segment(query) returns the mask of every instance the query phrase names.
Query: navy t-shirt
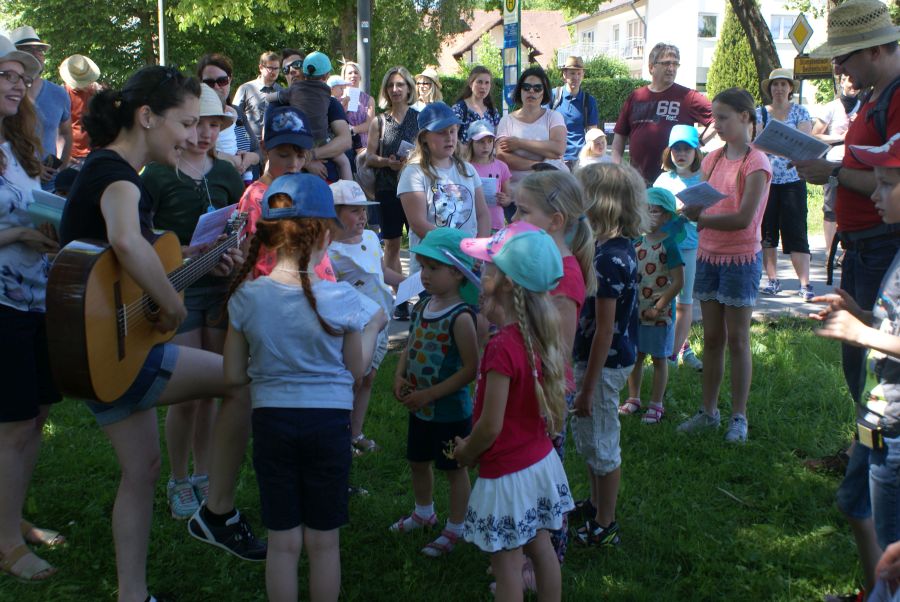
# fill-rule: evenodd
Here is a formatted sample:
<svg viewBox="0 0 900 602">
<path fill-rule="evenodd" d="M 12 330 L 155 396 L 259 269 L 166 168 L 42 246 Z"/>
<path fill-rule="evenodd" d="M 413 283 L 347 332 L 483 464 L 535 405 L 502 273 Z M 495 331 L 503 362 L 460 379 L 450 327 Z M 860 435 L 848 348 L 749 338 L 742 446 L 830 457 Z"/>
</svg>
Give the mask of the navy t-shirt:
<svg viewBox="0 0 900 602">
<path fill-rule="evenodd" d="M 554 98 L 552 104 L 563 117 L 567 128 L 566 150 L 564 156 L 564 160 L 577 160 L 579 154 L 585 143 L 585 132 L 586 128 L 599 125 L 598 109 L 594 97 L 589 95 L 585 98 L 586 92 L 581 88 L 577 94 L 573 96 L 568 93 L 567 88 L 563 87 L 554 89 L 553 94 Z M 562 94 L 562 99 L 557 107 L 557 94 Z"/>
</svg>

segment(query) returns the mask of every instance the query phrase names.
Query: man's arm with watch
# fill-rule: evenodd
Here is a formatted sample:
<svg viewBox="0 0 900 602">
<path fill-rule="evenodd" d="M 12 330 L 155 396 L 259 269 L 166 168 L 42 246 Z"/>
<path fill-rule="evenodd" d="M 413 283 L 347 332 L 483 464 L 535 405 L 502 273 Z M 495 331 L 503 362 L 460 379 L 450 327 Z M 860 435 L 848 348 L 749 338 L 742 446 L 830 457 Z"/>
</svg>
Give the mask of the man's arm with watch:
<svg viewBox="0 0 900 602">
<path fill-rule="evenodd" d="M 843 166 L 838 162 L 834 162 L 823 159 L 815 159 L 816 160 L 797 161 L 793 163 L 797 170 L 800 177 L 809 183 L 821 185 L 827 183 L 836 184 L 867 196 L 871 195 L 875 189 L 875 179 L 873 171 L 856 169 Z"/>
</svg>

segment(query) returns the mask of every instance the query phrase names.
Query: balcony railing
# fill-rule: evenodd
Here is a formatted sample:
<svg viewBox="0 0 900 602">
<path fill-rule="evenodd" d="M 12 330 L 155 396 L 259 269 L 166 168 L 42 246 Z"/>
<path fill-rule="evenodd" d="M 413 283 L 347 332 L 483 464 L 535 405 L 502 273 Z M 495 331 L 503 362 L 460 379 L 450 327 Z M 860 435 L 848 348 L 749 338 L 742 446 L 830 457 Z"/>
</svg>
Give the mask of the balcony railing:
<svg viewBox="0 0 900 602">
<path fill-rule="evenodd" d="M 605 43 L 573 44 L 558 49 L 558 66 L 562 67 L 569 56 L 579 56 L 586 61 L 601 56 L 608 56 L 621 59 L 642 59 L 644 55 L 644 39 L 640 37 L 632 37 L 617 41 L 610 41 Z"/>
</svg>

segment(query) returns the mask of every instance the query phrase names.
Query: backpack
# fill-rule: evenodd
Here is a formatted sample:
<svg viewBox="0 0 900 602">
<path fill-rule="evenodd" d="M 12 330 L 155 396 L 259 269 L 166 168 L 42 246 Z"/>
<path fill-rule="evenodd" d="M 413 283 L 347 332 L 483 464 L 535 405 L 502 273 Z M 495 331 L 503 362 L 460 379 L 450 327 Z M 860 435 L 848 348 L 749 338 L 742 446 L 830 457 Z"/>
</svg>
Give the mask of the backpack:
<svg viewBox="0 0 900 602">
<path fill-rule="evenodd" d="M 587 116 L 586 108 L 588 103 L 588 99 L 591 98 L 590 94 L 585 90 L 581 90 L 582 94 L 582 100 L 581 113 L 585 132 L 589 128 L 586 122 Z M 562 104 L 564 86 L 561 86 L 553 90 L 553 101 L 551 107 L 552 110 L 556 110 Z"/>
<path fill-rule="evenodd" d="M 888 138 L 887 123 L 887 113 L 891 103 L 894 94 L 900 86 L 900 76 L 897 76 L 885 89 L 877 101 L 874 107 L 869 110 L 866 116 L 866 120 L 873 120 L 876 129 L 881 139 L 882 143 L 886 142 Z M 861 105 L 868 101 L 868 96 L 872 94 L 869 92 L 865 99 L 861 101 Z"/>
</svg>

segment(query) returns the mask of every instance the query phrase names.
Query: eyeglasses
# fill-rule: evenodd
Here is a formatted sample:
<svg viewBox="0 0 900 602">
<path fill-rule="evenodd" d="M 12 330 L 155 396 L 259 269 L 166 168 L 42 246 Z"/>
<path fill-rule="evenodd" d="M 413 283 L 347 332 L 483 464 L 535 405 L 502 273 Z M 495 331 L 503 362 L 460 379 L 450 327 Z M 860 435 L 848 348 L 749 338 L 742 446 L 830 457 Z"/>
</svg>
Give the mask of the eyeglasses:
<svg viewBox="0 0 900 602">
<path fill-rule="evenodd" d="M 291 69 L 302 71 L 302 67 L 303 61 L 298 59 L 282 67 L 282 74 L 288 75 Z"/>
<path fill-rule="evenodd" d="M 837 66 L 841 66 L 845 63 L 852 57 L 856 54 L 862 51 L 864 49 L 859 49 L 849 53 L 832 58 L 832 64 Z"/>
<path fill-rule="evenodd" d="M 279 70 L 279 66 L 260 65 L 260 68 L 264 69 L 269 72 L 276 72 Z"/>
<path fill-rule="evenodd" d="M 420 81 L 415 84 L 419 87 L 432 87 L 432 83 L 427 81 Z"/>
<path fill-rule="evenodd" d="M 532 92 L 530 91 L 539 92 L 543 92 L 544 88 L 544 84 L 532 84 L 524 83 L 520 85 L 523 92 Z"/>
<path fill-rule="evenodd" d="M 14 85 L 21 81 L 23 82 L 26 88 L 31 88 L 33 84 L 33 78 L 20 74 L 15 71 L 8 71 L 4 70 L 0 72 L 0 77 L 7 80 L 10 83 Z"/>
<path fill-rule="evenodd" d="M 676 61 L 658 61 L 653 64 L 661 66 L 665 68 L 676 68 L 680 67 L 680 63 Z"/>
<path fill-rule="evenodd" d="M 230 76 L 222 76 L 217 78 L 207 78 L 202 80 L 203 83 L 211 87 L 223 87 L 227 86 L 230 82 Z"/>
</svg>

